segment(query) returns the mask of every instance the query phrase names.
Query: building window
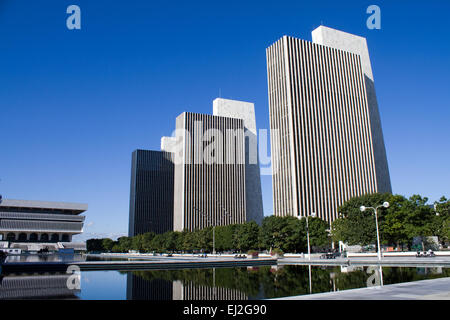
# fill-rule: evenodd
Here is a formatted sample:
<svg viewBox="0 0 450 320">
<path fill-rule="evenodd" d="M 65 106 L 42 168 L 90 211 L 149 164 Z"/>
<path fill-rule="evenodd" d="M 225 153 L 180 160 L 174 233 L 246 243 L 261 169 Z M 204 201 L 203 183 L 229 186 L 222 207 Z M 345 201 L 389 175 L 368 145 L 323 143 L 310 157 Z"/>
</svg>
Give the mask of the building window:
<svg viewBox="0 0 450 320">
<path fill-rule="evenodd" d="M 41 240 L 40 238 L 41 242 L 42 242 L 50 240 L 49 239 L 49 238 L 48 234 L 45 233 L 41 235 Z"/>
<path fill-rule="evenodd" d="M 24 233 L 20 233 L 18 239 L 20 241 L 26 241 L 27 239 L 27 235 Z"/>
<path fill-rule="evenodd" d="M 7 236 L 7 241 L 15 241 L 16 237 L 14 233 L 8 233 Z"/>
<path fill-rule="evenodd" d="M 57 234 L 52 234 L 51 237 L 51 241 L 54 242 L 58 242 L 59 240 L 59 235 Z"/>
<path fill-rule="evenodd" d="M 38 235 L 36 233 L 32 233 L 31 235 L 30 233 L 30 237 L 29 240 L 32 241 L 37 241 L 38 239 Z"/>
<path fill-rule="evenodd" d="M 63 234 L 62 237 L 62 242 L 69 242 L 69 235 L 67 234 Z"/>
</svg>

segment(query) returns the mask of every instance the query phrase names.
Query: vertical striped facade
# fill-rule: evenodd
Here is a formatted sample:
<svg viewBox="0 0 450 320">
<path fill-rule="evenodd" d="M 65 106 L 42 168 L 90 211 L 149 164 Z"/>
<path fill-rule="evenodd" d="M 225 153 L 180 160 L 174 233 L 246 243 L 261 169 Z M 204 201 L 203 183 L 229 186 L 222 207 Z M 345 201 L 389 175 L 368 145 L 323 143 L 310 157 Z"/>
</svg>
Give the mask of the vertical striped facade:
<svg viewBox="0 0 450 320">
<path fill-rule="evenodd" d="M 69 289 L 67 283 L 72 280 L 73 282 L 73 275 L 69 274 L 54 273 L 40 274 L 36 273 L 24 274 L 12 274 L 4 276 L 1 276 L 0 295 L 0 300 L 15 299 L 13 300 L 24 299 L 78 299 L 77 294 L 81 293 L 80 289 Z"/>
<path fill-rule="evenodd" d="M 175 285 L 174 281 L 174 291 L 176 290 L 181 291 L 174 293 L 174 300 L 248 300 L 248 296 L 245 293 L 235 289 L 220 287 L 221 286 L 215 287 L 201 285 L 191 282 L 186 282 L 182 284 Z"/>
<path fill-rule="evenodd" d="M 174 175 L 173 153 L 160 151 L 140 150 L 135 150 L 132 155 L 132 167 L 130 197 L 129 236 L 133 236 L 149 232 L 162 233 L 173 230 L 173 209 Z"/>
<path fill-rule="evenodd" d="M 331 223 L 338 215 L 338 207 L 352 197 L 377 191 L 372 135 L 364 76 L 359 55 L 287 36 L 285 36 L 266 49 L 267 59 L 268 87 L 271 134 L 271 147 L 273 170 L 273 188 L 274 214 L 278 216 L 306 216 L 314 212 L 321 218 Z"/>
<path fill-rule="evenodd" d="M 182 145 L 175 157 L 174 219 L 174 227 L 175 231 L 187 230 L 191 231 L 214 225 L 224 225 L 246 222 L 245 175 L 245 148 L 243 120 L 232 118 L 185 112 L 176 118 L 177 139 Z M 207 154 L 211 154 L 217 161 L 210 163 L 204 161 Z M 210 149 L 214 142 L 221 147 Z"/>
<path fill-rule="evenodd" d="M 173 300 L 248 300 L 248 296 L 245 293 L 235 289 L 197 284 L 191 281 L 173 280 L 169 280 L 156 278 L 150 279 L 145 279 L 145 272 L 143 274 L 128 272 L 127 275 L 127 300 L 166 300 L 164 301 Z M 150 272 L 148 276 L 152 276 Z M 2 293 L 0 286 L 0 294 Z"/>
<path fill-rule="evenodd" d="M 135 274 L 131 271 L 126 274 L 127 280 L 127 300 L 172 300 L 173 294 L 173 288 L 172 281 L 158 278 L 148 280 L 139 274 Z"/>
<path fill-rule="evenodd" d="M 366 90 L 370 119 L 375 165 L 376 176 L 378 192 L 383 193 L 392 193 L 390 177 L 386 151 L 382 129 L 380 113 L 375 89 L 374 80 L 367 41 L 364 37 L 359 36 L 324 26 L 320 26 L 312 31 L 312 37 L 313 43 L 315 43 L 358 54 L 361 58 L 361 63 L 365 81 Z"/>
<path fill-rule="evenodd" d="M 261 225 L 264 216 L 263 211 L 263 205 L 261 184 L 259 158 L 258 157 L 258 139 L 256 123 L 255 108 L 253 103 L 241 101 L 220 98 L 216 98 L 213 102 L 213 115 L 220 116 L 243 119 L 244 128 L 245 152 L 246 165 L 245 170 L 246 177 L 245 181 L 246 185 L 246 207 L 247 221 L 254 221 Z"/>
</svg>

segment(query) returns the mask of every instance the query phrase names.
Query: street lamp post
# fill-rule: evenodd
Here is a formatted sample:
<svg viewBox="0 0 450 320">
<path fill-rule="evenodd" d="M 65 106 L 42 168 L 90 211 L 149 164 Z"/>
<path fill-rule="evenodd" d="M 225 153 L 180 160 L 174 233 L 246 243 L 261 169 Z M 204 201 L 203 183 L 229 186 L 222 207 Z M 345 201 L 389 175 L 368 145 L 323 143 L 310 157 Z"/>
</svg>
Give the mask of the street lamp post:
<svg viewBox="0 0 450 320">
<path fill-rule="evenodd" d="M 215 246 L 215 225 L 213 225 L 213 255 L 217 254 L 216 253 Z"/>
<path fill-rule="evenodd" d="M 309 235 L 309 229 L 308 216 L 306 216 L 306 221 L 307 237 L 308 254 L 308 260 L 311 260 L 310 242 Z M 311 215 L 312 218 L 316 217 L 316 213 L 314 212 L 312 212 Z M 299 216 L 297 217 L 300 219 L 303 217 Z"/>
<path fill-rule="evenodd" d="M 210 225 L 211 224 L 212 224 L 213 230 L 213 250 L 212 254 L 214 255 L 216 254 L 215 247 L 215 233 L 216 221 L 213 222 L 215 223 L 211 223 L 210 217 L 205 213 L 194 207 L 194 210 L 198 211 L 201 214 L 206 218 Z M 221 207 L 223 211 L 224 211 L 225 215 L 221 217 L 220 222 L 222 222 L 225 217 L 229 217 L 231 216 L 222 205 Z M 218 204 L 220 205 L 219 202 Z"/>
<path fill-rule="evenodd" d="M 379 233 L 378 220 L 377 214 L 377 210 L 380 208 L 388 208 L 389 206 L 389 202 L 384 202 L 383 204 L 376 207 L 369 207 L 361 206 L 360 208 L 361 212 L 363 212 L 367 209 L 371 209 L 374 210 L 376 223 L 377 242 L 378 250 L 378 258 L 380 261 L 382 257 L 381 254 L 381 250 Z"/>
</svg>

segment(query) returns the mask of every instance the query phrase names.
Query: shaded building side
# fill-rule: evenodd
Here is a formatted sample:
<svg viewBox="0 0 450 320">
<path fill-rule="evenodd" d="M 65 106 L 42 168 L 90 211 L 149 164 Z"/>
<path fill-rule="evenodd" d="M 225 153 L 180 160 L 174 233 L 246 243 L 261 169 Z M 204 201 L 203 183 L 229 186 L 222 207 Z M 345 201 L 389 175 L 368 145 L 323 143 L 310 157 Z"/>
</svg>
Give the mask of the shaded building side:
<svg viewBox="0 0 450 320">
<path fill-rule="evenodd" d="M 132 168 L 130 197 L 129 236 L 133 236 L 149 232 L 162 233 L 173 230 L 173 215 L 174 165 L 172 161 L 173 154 L 169 152 L 144 150 L 137 150 L 132 153 Z"/>
</svg>

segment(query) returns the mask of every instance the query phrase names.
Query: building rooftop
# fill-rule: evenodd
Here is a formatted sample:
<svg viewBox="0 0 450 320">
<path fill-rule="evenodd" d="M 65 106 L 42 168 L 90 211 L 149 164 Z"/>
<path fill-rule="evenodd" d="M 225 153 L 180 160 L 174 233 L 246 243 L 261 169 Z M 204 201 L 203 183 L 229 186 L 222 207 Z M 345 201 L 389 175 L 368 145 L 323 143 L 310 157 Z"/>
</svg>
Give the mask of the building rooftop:
<svg viewBox="0 0 450 320">
<path fill-rule="evenodd" d="M 79 214 L 85 212 L 88 208 L 87 204 L 74 203 L 62 202 L 36 201 L 32 200 L 20 200 L 8 199 L 4 199 L 0 204 L 0 210 L 3 208 L 24 208 L 28 209 L 49 210 L 68 211 L 73 214 Z"/>
</svg>

